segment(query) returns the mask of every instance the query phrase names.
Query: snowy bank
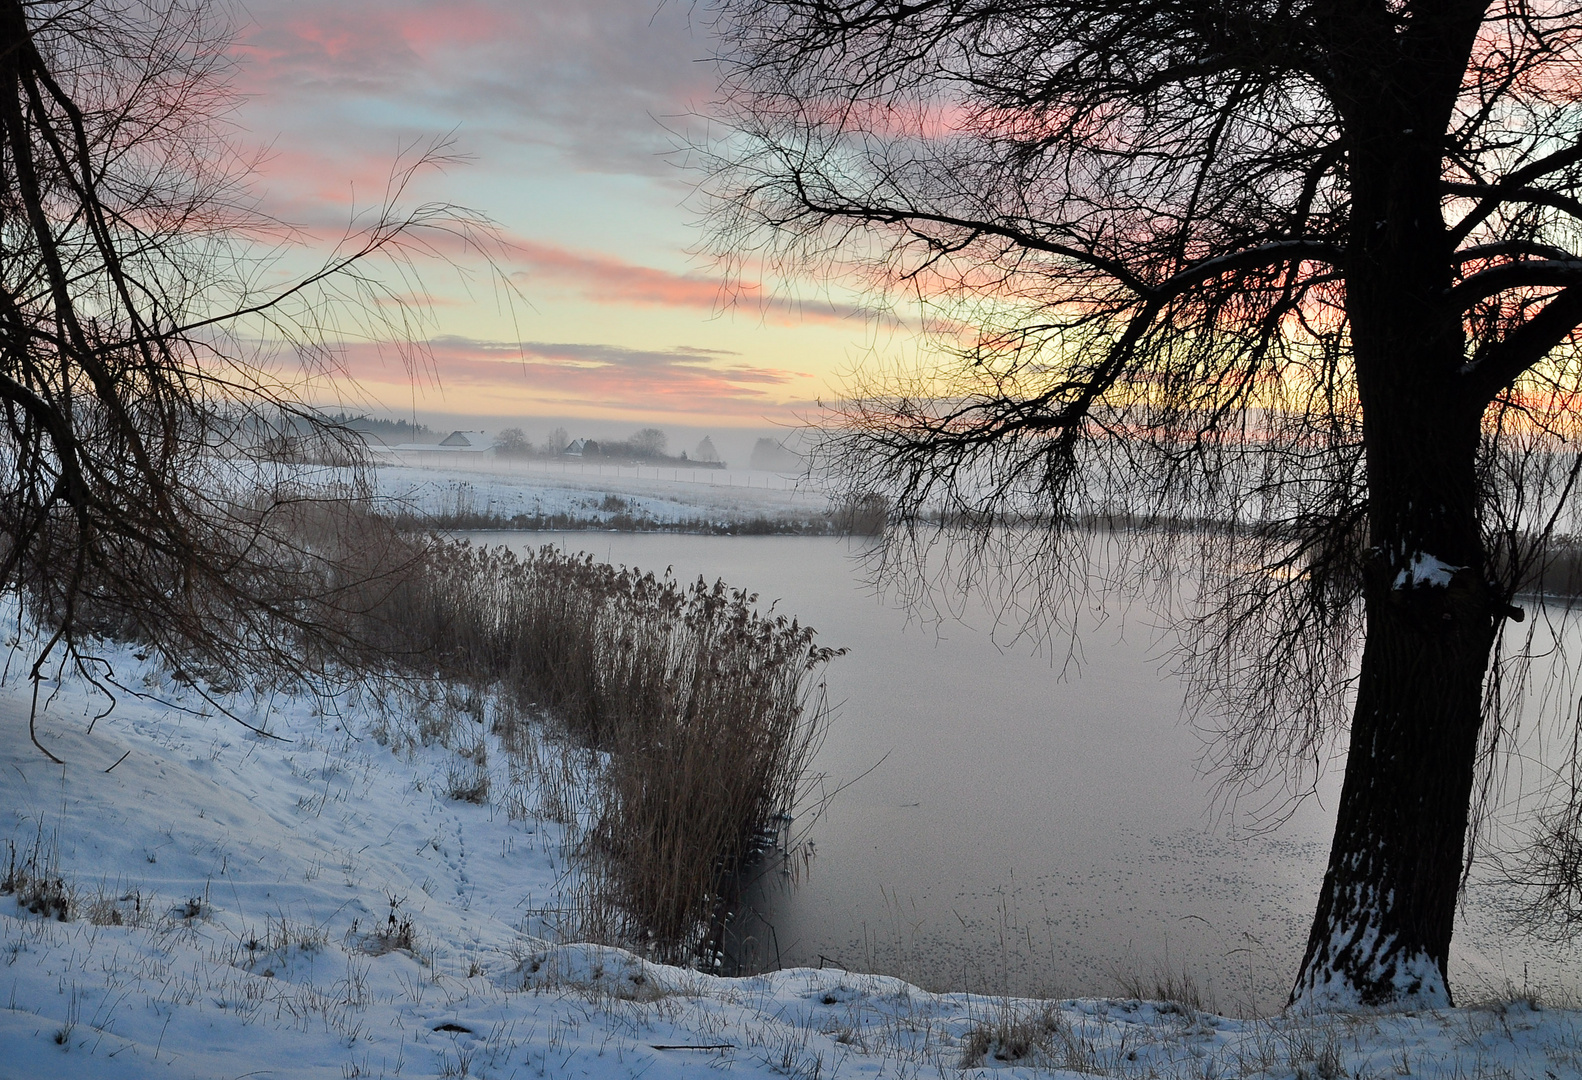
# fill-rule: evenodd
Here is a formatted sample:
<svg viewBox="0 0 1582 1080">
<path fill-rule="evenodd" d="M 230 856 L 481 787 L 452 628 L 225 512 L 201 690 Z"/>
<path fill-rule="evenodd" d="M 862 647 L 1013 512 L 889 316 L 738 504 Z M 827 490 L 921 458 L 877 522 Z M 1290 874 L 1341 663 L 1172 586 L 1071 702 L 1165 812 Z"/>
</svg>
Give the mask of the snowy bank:
<svg viewBox="0 0 1582 1080">
<path fill-rule="evenodd" d="M 444 729 L 444 699 L 351 697 L 322 710 L 306 697 L 245 693 L 228 704 L 266 738 L 223 717 L 200 715 L 198 696 L 118 647 L 104 652 L 123 684 L 194 710 L 123 695 L 113 714 L 93 722 L 106 703 L 75 682 L 53 688 L 39 734 L 66 767 L 53 766 L 27 742 L 27 687 L 14 679 L 0 691 L 0 778 L 10 810 L 0 835 L 12 843 L 11 895 L 0 898 L 0 1077 L 670 1077 L 716 1070 L 734 1075 L 819 1077 L 1095 1074 L 1134 1077 L 1582 1077 L 1582 1014 L 1519 1001 L 1431 1013 L 1250 1020 L 1214 1016 L 1182 1003 L 1090 998 L 1053 1003 L 927 993 L 892 978 L 804 969 L 734 980 L 648 963 L 616 948 L 553 943 L 575 877 L 566 859 L 568 793 L 517 769 L 481 724 L 457 737 L 409 737 Z M 71 893 L 68 922 L 21 905 L 50 888 Z M 459 798 L 476 769 L 491 773 L 486 801 Z"/>
</svg>

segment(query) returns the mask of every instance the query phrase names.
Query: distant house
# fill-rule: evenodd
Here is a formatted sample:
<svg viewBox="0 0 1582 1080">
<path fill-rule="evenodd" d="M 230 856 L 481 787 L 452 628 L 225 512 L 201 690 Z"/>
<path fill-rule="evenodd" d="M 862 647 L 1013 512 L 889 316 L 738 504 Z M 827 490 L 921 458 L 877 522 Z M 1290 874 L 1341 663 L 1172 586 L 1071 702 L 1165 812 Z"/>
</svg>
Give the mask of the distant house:
<svg viewBox="0 0 1582 1080">
<path fill-rule="evenodd" d="M 496 444 L 485 431 L 456 430 L 438 443 L 403 443 L 385 447 L 369 446 L 376 452 L 399 454 L 408 457 L 412 455 L 429 455 L 435 458 L 488 453 L 494 450 Z"/>
<path fill-rule="evenodd" d="M 437 445 L 462 450 L 487 450 L 494 444 L 483 431 L 455 430 Z"/>
<path fill-rule="evenodd" d="M 561 450 L 562 457 L 601 457 L 604 453 L 597 441 L 590 438 L 575 438 L 566 444 L 566 449 Z"/>
</svg>

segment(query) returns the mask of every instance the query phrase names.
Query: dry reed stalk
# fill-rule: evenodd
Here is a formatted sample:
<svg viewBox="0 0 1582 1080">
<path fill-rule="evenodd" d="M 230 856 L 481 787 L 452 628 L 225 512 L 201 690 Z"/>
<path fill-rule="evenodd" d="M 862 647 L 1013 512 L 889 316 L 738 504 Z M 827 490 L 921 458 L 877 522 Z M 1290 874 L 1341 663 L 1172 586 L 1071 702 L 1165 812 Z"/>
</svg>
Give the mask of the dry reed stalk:
<svg viewBox="0 0 1582 1080">
<path fill-rule="evenodd" d="M 416 691 L 419 739 L 471 751 L 482 730 L 453 730 L 461 716 L 483 723 L 490 700 L 506 752 L 544 754 L 545 744 L 521 736 L 525 716 L 549 715 L 562 727 L 572 745 L 604 754 L 589 802 L 561 778 L 550 786 L 581 826 L 588 873 L 578 902 L 584 934 L 672 960 L 690 960 L 709 938 L 709 926 L 738 871 L 761 850 L 778 817 L 792 809 L 827 716 L 818 673 L 836 651 L 816 646 L 812 630 L 787 617 L 759 615 L 752 595 L 700 580 L 690 585 L 544 548 L 525 556 L 404 531 L 356 492 L 238 494 L 235 506 L 271 516 L 279 549 L 263 559 L 282 579 L 250 584 L 253 591 L 280 596 L 268 619 L 228 620 L 222 610 L 185 612 L 235 640 L 238 671 L 207 671 L 198 660 L 183 678 L 217 687 L 245 674 L 298 688 L 307 673 L 318 672 L 321 690 L 350 678 L 370 683 L 394 681 Z M 106 635 L 126 640 L 169 638 L 120 610 L 96 611 L 88 599 L 82 616 L 103 615 Z M 471 768 L 457 767 L 448 785 L 459 798 L 489 799 L 488 775 L 474 753 Z"/>
<path fill-rule="evenodd" d="M 495 727 L 508 753 L 541 755 L 546 747 L 520 733 L 524 716 L 537 712 L 555 717 L 574 744 L 608 754 L 586 812 L 573 815 L 586 826 L 582 848 L 588 870 L 577 903 L 582 937 L 634 946 L 671 961 L 691 960 L 708 945 L 710 924 L 737 873 L 762 850 L 776 820 L 795 806 L 827 715 L 818 672 L 837 652 L 815 645 L 813 631 L 790 618 L 757 614 L 754 596 L 700 580 L 690 585 L 544 548 L 520 558 L 508 550 L 412 536 L 372 527 L 369 557 L 342 587 L 347 639 L 361 643 L 364 666 L 382 664 L 397 674 L 466 688 L 481 703 L 481 687 L 495 695 Z M 459 773 L 453 786 L 470 794 L 479 789 Z M 377 573 L 379 559 L 392 561 L 397 572 Z M 481 721 L 484 712 L 457 704 Z"/>
</svg>

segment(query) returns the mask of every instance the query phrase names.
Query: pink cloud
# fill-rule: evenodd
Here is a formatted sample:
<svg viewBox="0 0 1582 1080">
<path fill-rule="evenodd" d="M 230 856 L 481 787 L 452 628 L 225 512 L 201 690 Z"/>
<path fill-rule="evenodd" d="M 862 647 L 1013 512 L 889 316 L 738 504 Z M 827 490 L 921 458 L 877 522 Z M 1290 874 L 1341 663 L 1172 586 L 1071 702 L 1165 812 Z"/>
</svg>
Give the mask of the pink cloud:
<svg viewBox="0 0 1582 1080">
<path fill-rule="evenodd" d="M 723 278 L 664 270 L 632 263 L 603 253 L 579 251 L 517 237 L 506 242 L 506 255 L 524 268 L 519 280 L 529 293 L 536 283 L 573 287 L 583 298 L 600 303 L 690 308 L 715 311 L 731 306 L 781 325 L 806 321 L 849 324 L 873 318 L 879 313 L 869 309 L 826 301 L 801 301 L 768 293 L 759 283 L 747 281 L 728 284 Z"/>
<path fill-rule="evenodd" d="M 535 241 L 518 239 L 510 242 L 511 253 L 524 267 L 529 282 L 541 276 L 549 278 L 551 282 L 574 282 L 586 298 L 602 301 L 669 306 L 712 308 L 719 305 L 723 298 L 724 283 L 719 279 L 690 274 L 681 274 L 635 264 L 601 253 L 576 251 Z"/>
<path fill-rule="evenodd" d="M 309 10 L 272 8 L 267 2 L 254 10 L 256 21 L 242 28 L 235 48 L 248 61 L 242 76 L 257 89 L 270 88 L 281 78 L 313 77 L 333 82 L 354 81 L 372 76 L 417 75 L 413 62 L 430 62 L 448 50 L 466 50 L 510 40 L 521 40 L 528 31 L 520 6 L 459 3 L 417 6 L 344 2 L 317 5 Z"/>
<path fill-rule="evenodd" d="M 358 345 L 342 351 L 339 376 L 361 384 L 408 385 L 411 381 L 435 383 L 445 395 L 492 402 L 514 398 L 532 401 L 536 406 L 571 405 L 653 413 L 762 416 L 782 414 L 807 400 L 818 389 L 813 373 L 751 365 L 733 354 L 681 346 L 669 349 L 639 349 L 591 343 L 490 342 L 447 336 L 428 343 L 422 371 L 414 372 L 397 357 L 404 351 L 394 346 Z"/>
<path fill-rule="evenodd" d="M 237 49 L 239 88 L 248 98 L 235 117 L 246 139 L 270 148 L 256 188 L 268 213 L 301 229 L 304 249 L 288 251 L 267 272 L 279 279 L 313 268 L 382 203 L 398 155 L 451 132 L 471 161 L 466 167 L 423 173 L 401 199 L 404 206 L 453 201 L 506 220 L 521 234 L 490 248 L 494 263 L 540 311 L 574 299 L 578 317 L 632 311 L 624 326 L 659 308 L 713 314 L 734 306 L 742 316 L 780 326 L 811 322 L 858 326 L 873 314 L 854 306 L 785 296 L 769 275 L 726 289 L 722 273 L 632 251 L 633 223 L 645 252 L 689 243 L 682 203 L 688 178 L 664 156 L 674 140 L 664 126 L 714 95 L 716 71 L 700 60 L 714 48 L 696 8 L 657 0 L 464 0 L 441 4 L 416 0 L 251 0 Z M 538 403 L 761 416 L 817 394 L 821 382 L 810 375 L 663 344 L 646 349 L 546 343 L 504 344 L 447 339 L 430 343 L 417 382 L 436 378 L 445 399 L 509 397 L 518 409 Z M 491 274 L 464 241 L 436 230 L 413 236 L 413 262 L 391 274 L 391 286 L 426 310 L 446 309 L 441 326 L 468 330 L 465 307 Z M 348 345 L 344 358 L 348 376 L 386 387 L 406 387 L 410 377 L 390 346 Z M 610 200 L 630 198 L 613 216 Z"/>
</svg>

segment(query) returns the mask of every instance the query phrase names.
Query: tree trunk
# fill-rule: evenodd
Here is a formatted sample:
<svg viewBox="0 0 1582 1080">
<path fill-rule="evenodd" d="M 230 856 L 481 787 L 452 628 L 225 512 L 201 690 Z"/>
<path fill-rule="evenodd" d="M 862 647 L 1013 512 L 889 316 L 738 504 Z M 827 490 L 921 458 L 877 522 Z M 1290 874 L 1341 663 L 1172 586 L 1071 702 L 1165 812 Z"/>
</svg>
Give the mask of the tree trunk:
<svg viewBox="0 0 1582 1080">
<path fill-rule="evenodd" d="M 1462 862 L 1480 723 L 1483 681 L 1495 628 L 1482 559 L 1457 540 L 1476 534 L 1473 514 L 1441 515 L 1437 494 L 1425 486 L 1399 516 L 1424 527 L 1391 529 L 1374 514 L 1375 542 L 1366 585 L 1367 629 L 1349 752 L 1330 859 L 1303 964 L 1292 997 L 1293 1003 L 1315 1007 L 1409 1003 L 1431 1007 L 1451 1004 L 1446 968 Z M 1423 432 L 1409 463 L 1462 483 L 1472 479 L 1472 439 Z"/>
<path fill-rule="evenodd" d="M 1335 837 L 1305 957 L 1292 996 L 1293 1005 L 1324 1006 L 1451 1003 L 1446 968 L 1461 870 L 1481 715 L 1483 683 L 1497 622 L 1479 524 L 1476 473 L 1482 406 L 1463 388 L 1464 340 L 1460 315 L 1448 305 L 1451 259 L 1439 206 L 1439 147 L 1433 139 L 1413 146 L 1414 119 L 1398 116 L 1362 136 L 1353 159 L 1353 243 L 1348 270 L 1348 297 L 1368 471 L 1370 546 L 1364 583 L 1367 630 Z M 1416 130 L 1434 132 L 1433 120 L 1417 117 Z"/>
</svg>

